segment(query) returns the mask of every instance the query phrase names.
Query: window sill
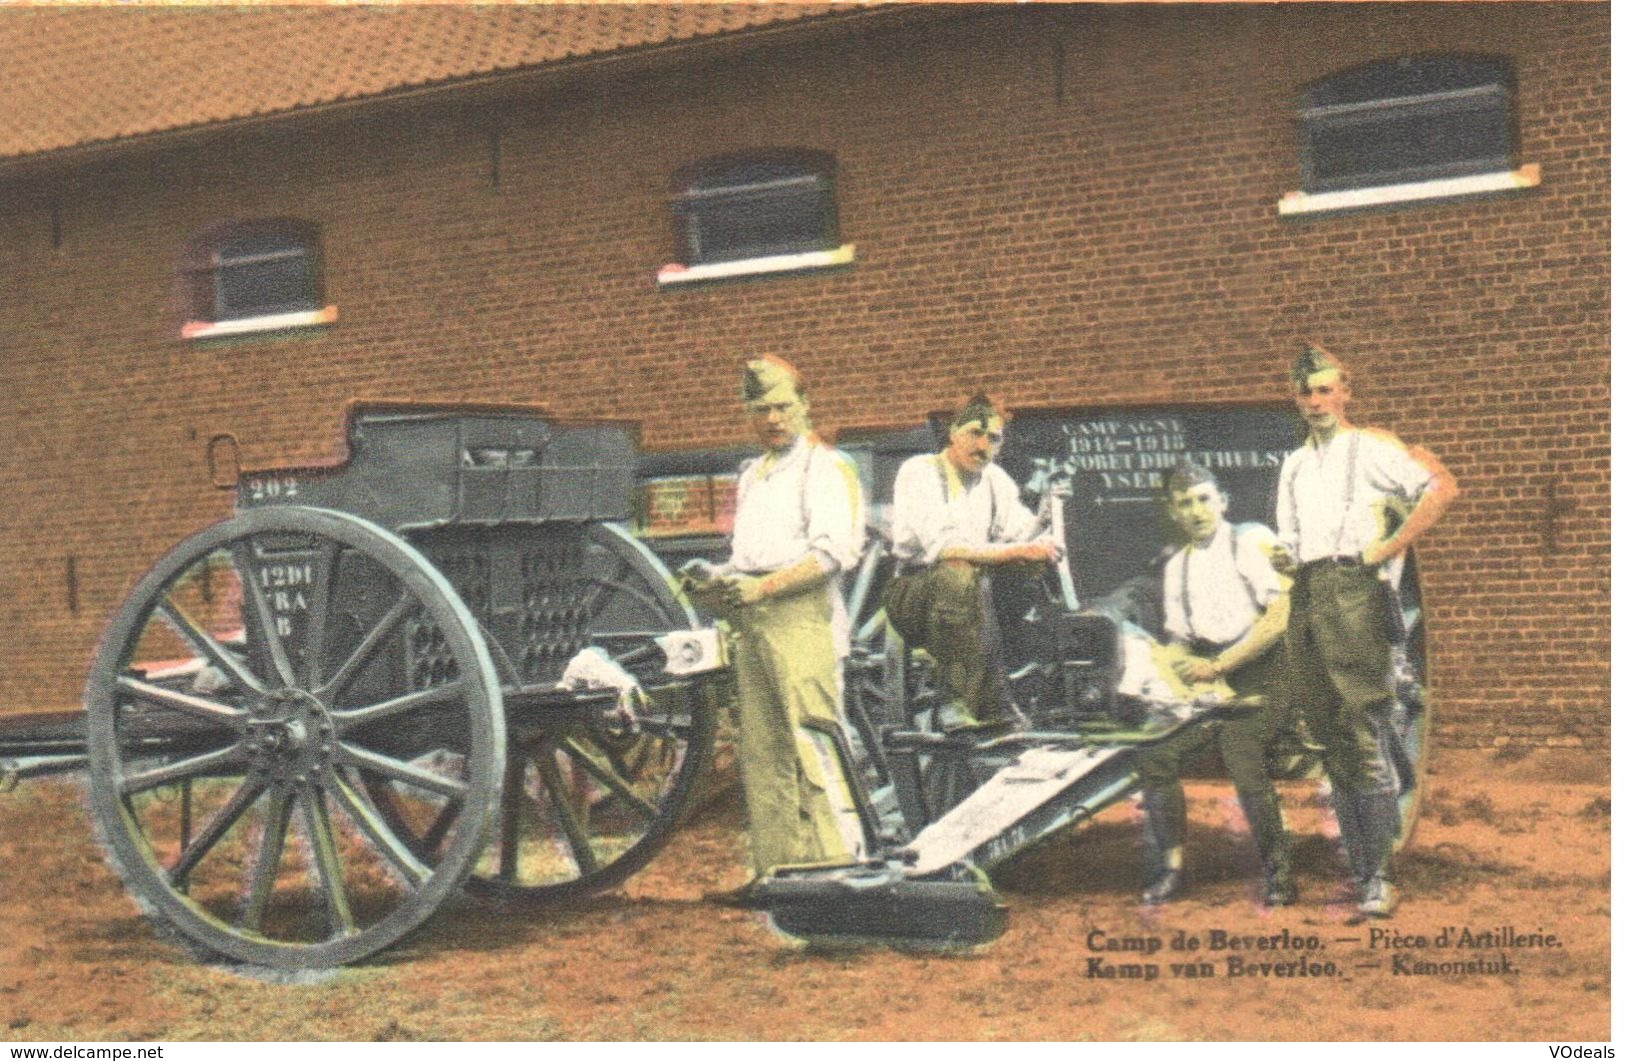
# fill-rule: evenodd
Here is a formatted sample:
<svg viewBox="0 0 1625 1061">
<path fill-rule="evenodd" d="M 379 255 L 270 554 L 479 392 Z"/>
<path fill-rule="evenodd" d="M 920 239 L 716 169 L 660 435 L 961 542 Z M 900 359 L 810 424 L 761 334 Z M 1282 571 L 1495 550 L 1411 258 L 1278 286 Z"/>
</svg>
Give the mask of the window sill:
<svg viewBox="0 0 1625 1061">
<path fill-rule="evenodd" d="M 1457 198 L 1524 190 L 1540 185 L 1540 165 L 1532 162 L 1512 171 L 1314 194 L 1297 191 L 1287 193 L 1277 202 L 1280 216 L 1297 216 L 1365 209 L 1421 201 Z"/>
<path fill-rule="evenodd" d="M 657 284 L 662 287 L 702 281 L 762 275 L 832 267 L 850 264 L 854 260 L 855 249 L 853 244 L 846 244 L 834 249 L 686 266 L 674 262 L 661 267 L 656 276 Z"/>
<path fill-rule="evenodd" d="M 202 321 L 189 321 L 181 328 L 181 339 L 195 340 L 269 332 L 327 325 L 336 321 L 338 316 L 336 305 L 317 310 L 306 310 L 216 322 Z"/>
</svg>

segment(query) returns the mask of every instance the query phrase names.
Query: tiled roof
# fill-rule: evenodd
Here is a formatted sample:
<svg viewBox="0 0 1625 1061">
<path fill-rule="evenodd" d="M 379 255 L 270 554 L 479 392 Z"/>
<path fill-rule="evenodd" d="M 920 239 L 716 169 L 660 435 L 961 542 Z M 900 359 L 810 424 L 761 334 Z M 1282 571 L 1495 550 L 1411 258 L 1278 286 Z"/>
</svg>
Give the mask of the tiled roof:
<svg viewBox="0 0 1625 1061">
<path fill-rule="evenodd" d="M 272 7 L 0 7 L 0 159 L 222 121 L 269 114 L 583 57 L 745 31 L 773 24 L 849 12 L 857 5 L 754 3 L 611 3 L 520 6 Z"/>
</svg>

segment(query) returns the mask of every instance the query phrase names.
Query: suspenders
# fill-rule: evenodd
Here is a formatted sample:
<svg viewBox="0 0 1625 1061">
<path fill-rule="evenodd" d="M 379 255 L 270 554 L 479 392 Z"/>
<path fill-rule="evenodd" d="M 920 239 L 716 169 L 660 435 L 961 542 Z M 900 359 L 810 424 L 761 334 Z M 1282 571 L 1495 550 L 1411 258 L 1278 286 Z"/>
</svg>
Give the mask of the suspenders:
<svg viewBox="0 0 1625 1061">
<path fill-rule="evenodd" d="M 957 474 L 940 451 L 934 458 L 942 484 L 944 503 L 951 503 L 954 499 L 950 477 Z M 989 501 L 988 506 L 990 536 L 998 525 L 997 520 L 997 493 L 989 481 L 988 486 Z M 969 493 L 964 487 L 961 479 L 961 491 Z"/>
<path fill-rule="evenodd" d="M 1174 558 L 1183 560 L 1181 572 L 1181 603 L 1187 636 L 1193 641 L 1206 641 L 1195 630 L 1190 588 L 1190 568 L 1195 548 L 1188 546 Z M 1229 525 L 1230 537 L 1231 572 L 1252 600 L 1251 592 L 1239 569 L 1239 547 L 1240 527 Z"/>
<path fill-rule="evenodd" d="M 811 518 L 810 505 L 808 497 L 814 442 L 808 439 L 801 461 L 801 481 L 799 494 L 801 517 L 801 527 L 804 533 L 809 527 Z M 770 471 L 765 465 L 758 463 L 752 473 L 758 484 L 764 482 Z"/>
<path fill-rule="evenodd" d="M 1350 444 L 1343 485 L 1340 516 L 1332 545 L 1333 557 L 1344 555 L 1338 551 L 1342 544 L 1350 511 L 1353 507 L 1355 480 L 1357 470 L 1359 446 L 1363 435 L 1358 429 L 1353 429 Z M 1293 476 L 1286 486 L 1291 497 L 1293 510 L 1299 521 L 1299 536 L 1301 544 L 1302 532 L 1302 516 L 1297 510 L 1297 479 L 1302 474 L 1304 462 L 1300 461 L 1293 471 Z"/>
</svg>

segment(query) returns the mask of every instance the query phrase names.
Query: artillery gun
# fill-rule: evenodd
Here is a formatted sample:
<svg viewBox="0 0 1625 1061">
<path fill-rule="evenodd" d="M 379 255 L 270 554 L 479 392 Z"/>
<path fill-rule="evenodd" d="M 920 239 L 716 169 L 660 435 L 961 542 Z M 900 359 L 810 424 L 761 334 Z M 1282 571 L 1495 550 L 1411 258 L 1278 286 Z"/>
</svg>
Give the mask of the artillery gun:
<svg viewBox="0 0 1625 1061">
<path fill-rule="evenodd" d="M 360 961 L 417 928 L 460 888 L 523 904 L 593 894 L 637 872 L 672 838 L 708 764 L 729 679 L 724 634 L 701 624 L 661 560 L 627 531 L 639 460 L 630 426 L 557 422 L 520 409 L 368 404 L 349 410 L 346 458 L 329 466 L 221 472 L 235 440 L 218 435 L 208 451 L 218 486 L 235 490 L 235 514 L 177 544 L 141 579 L 109 622 L 90 671 L 83 713 L 0 717 L 0 790 L 22 778 L 87 768 L 92 816 L 111 858 L 139 905 L 204 950 L 250 964 L 298 970 Z M 986 875 L 1027 847 L 1094 815 L 1138 789 L 1133 750 L 1249 705 L 1142 695 L 1121 687 L 1124 616 L 1079 602 L 1068 571 L 1052 570 L 1042 591 L 1003 608 L 1011 685 L 1033 724 L 1020 732 L 943 731 L 929 661 L 899 641 L 873 603 L 888 573 L 884 542 L 876 537 L 848 591 L 849 611 L 860 619 L 845 677 L 847 724 L 821 734 L 855 798 L 866 856 L 847 865 L 780 868 L 762 890 L 772 924 L 797 939 L 959 946 L 986 942 L 1002 932 L 1006 915 Z M 1430 710 L 1420 681 L 1401 683 L 1389 737 L 1400 774 L 1407 836 L 1417 814 Z M 1413 575 L 1396 668 L 1421 674 L 1423 637 Z M 1052 527 L 1065 528 L 1060 492 L 1051 491 Z M 1072 543 L 1071 564 L 1093 562 Z"/>
<path fill-rule="evenodd" d="M 702 628 L 661 565 L 628 531 L 637 456 L 631 429 L 621 424 L 562 424 L 517 411 L 367 405 L 350 411 L 347 459 L 337 465 L 235 474 L 236 514 L 179 542 L 140 580 L 110 621 L 90 669 L 83 719 L 4 719 L 0 747 L 17 777 L 88 765 L 90 806 L 113 862 L 139 903 L 196 944 L 239 961 L 289 969 L 359 961 L 420 925 L 459 887 L 530 902 L 586 894 L 615 884 L 645 864 L 669 837 L 710 754 L 723 661 L 716 632 Z M 211 468 L 227 449 L 225 435 L 211 442 Z"/>
</svg>

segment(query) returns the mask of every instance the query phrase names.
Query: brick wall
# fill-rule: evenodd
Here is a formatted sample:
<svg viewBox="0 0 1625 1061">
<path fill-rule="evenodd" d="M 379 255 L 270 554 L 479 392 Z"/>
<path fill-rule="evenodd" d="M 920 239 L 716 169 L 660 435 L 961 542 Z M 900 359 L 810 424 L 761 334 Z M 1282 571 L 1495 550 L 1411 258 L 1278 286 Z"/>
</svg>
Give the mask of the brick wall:
<svg viewBox="0 0 1625 1061">
<path fill-rule="evenodd" d="M 1015 405 L 1256 402 L 1284 396 L 1284 362 L 1309 337 L 1347 355 L 1356 374 L 1354 416 L 1431 447 L 1459 475 L 1464 496 L 1421 547 L 1439 741 L 1457 745 L 1608 744 L 1608 7 L 1585 4 L 970 9 L 931 26 L 764 50 L 711 63 L 701 50 L 652 70 L 546 79 L 508 107 L 435 99 L 196 137 L 0 180 L 0 276 L 6 458 L 0 462 L 0 710 L 72 705 L 103 620 L 157 554 L 230 504 L 205 482 L 203 440 L 235 431 L 249 465 L 309 461 L 333 450 L 343 404 L 354 397 L 537 402 L 560 414 L 638 418 L 653 449 L 742 443 L 734 390 L 741 359 L 775 350 L 804 369 L 822 427 L 910 425 L 978 386 L 999 390 Z M 1275 200 L 1299 186 L 1293 114 L 1302 84 L 1366 60 L 1431 50 L 1509 55 L 1517 68 L 1522 160 L 1541 164 L 1544 183 L 1532 193 L 1353 216 L 1282 220 Z M 671 258 L 666 181 L 696 156 L 771 145 L 827 149 L 839 161 L 842 237 L 858 248 L 850 270 L 681 290 L 656 290 L 653 272 Z M 336 326 L 298 336 L 205 345 L 180 342 L 175 268 L 185 238 L 220 219 L 294 216 L 322 224 Z M 77 611 L 68 609 L 68 558 L 77 573 Z"/>
</svg>

